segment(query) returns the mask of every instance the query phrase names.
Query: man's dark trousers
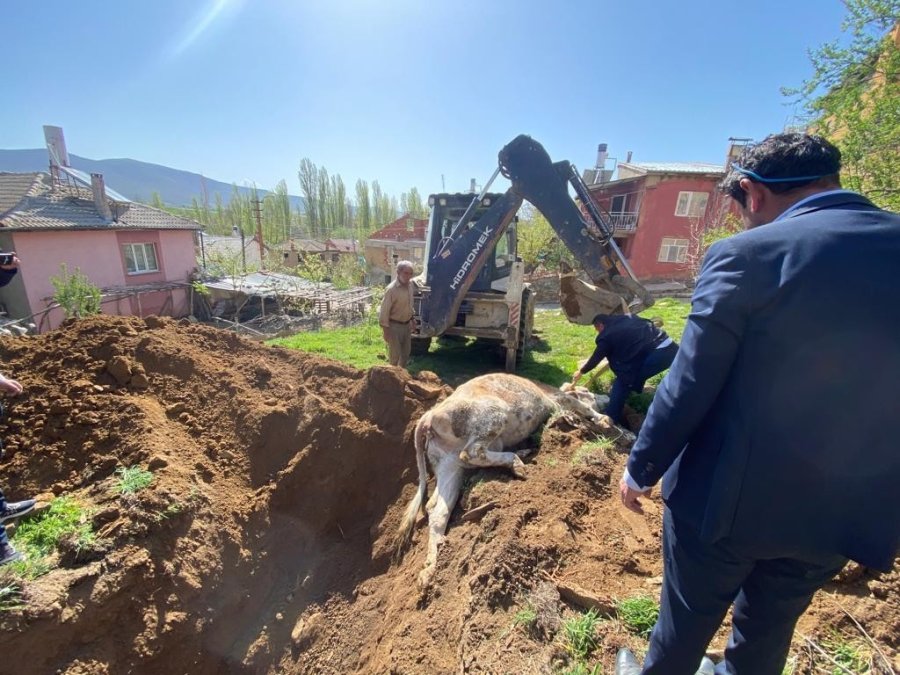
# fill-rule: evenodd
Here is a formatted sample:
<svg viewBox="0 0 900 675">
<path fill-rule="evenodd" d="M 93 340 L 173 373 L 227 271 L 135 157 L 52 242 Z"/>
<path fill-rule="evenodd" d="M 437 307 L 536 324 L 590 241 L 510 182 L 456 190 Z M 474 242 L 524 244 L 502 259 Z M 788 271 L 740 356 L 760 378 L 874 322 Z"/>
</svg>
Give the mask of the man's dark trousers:
<svg viewBox="0 0 900 675">
<path fill-rule="evenodd" d="M 652 632 L 643 675 L 694 675 L 708 644 L 721 624 L 730 605 L 734 602 L 733 627 L 723 662 L 716 667 L 717 675 L 780 675 L 788 653 L 795 624 L 817 591 L 844 566 L 846 558 L 835 556 L 815 563 L 789 559 L 755 560 L 734 550 L 726 541 L 711 544 L 701 541 L 695 528 L 676 518 L 665 508 L 663 529 L 664 578 L 658 622 Z M 747 642 L 752 643 L 752 650 L 747 649 Z"/>
<path fill-rule="evenodd" d="M 668 345 L 651 350 L 645 359 L 635 378 L 616 377 L 610 391 L 610 400 L 604 412 L 617 423 L 621 423 L 621 418 L 625 403 L 630 392 L 634 391 L 639 392 L 643 390 L 646 380 L 670 367 L 678 351 L 678 345 L 673 341 Z"/>
<path fill-rule="evenodd" d="M 4 525 L 0 523 L 0 547 L 6 546 L 9 542 L 8 536 L 6 533 L 6 529 Z M 0 491 L 0 511 L 6 510 L 6 502 L 4 494 L 1 488 Z"/>
</svg>

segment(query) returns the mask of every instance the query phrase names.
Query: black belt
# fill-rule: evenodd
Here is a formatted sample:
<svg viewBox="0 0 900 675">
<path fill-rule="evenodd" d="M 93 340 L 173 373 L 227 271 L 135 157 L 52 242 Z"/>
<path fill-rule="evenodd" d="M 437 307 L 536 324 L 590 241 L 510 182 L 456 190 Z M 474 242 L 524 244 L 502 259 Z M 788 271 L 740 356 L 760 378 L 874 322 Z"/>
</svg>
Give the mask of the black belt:
<svg viewBox="0 0 900 675">
<path fill-rule="evenodd" d="M 390 323 L 399 324 L 408 324 L 412 319 L 411 317 L 409 320 L 405 321 L 401 321 L 389 320 Z"/>
</svg>

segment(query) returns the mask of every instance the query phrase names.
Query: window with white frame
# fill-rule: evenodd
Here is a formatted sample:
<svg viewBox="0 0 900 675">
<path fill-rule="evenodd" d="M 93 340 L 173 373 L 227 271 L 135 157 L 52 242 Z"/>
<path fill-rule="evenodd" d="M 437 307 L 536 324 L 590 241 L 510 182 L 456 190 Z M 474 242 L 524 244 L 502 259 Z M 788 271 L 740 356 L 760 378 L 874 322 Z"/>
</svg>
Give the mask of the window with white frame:
<svg viewBox="0 0 900 675">
<path fill-rule="evenodd" d="M 658 261 L 662 262 L 681 263 L 685 262 L 689 243 L 688 239 L 672 238 L 663 238 L 661 244 L 659 252 Z"/>
<path fill-rule="evenodd" d="M 708 192 L 701 192 L 679 191 L 675 214 L 676 216 L 691 217 L 701 217 L 705 212 L 709 196 Z"/>
<path fill-rule="evenodd" d="M 139 274 L 159 271 L 158 263 L 154 244 L 150 243 L 130 243 L 123 246 L 126 265 L 127 274 Z"/>
</svg>

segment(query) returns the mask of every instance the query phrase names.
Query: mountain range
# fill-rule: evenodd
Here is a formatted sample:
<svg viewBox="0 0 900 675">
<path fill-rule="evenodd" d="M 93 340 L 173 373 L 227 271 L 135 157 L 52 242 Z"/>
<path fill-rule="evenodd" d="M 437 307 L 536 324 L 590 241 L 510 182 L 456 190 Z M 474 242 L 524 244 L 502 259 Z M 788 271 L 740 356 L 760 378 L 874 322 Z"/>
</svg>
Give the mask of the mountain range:
<svg viewBox="0 0 900 675">
<path fill-rule="evenodd" d="M 210 206 L 215 203 L 215 194 L 219 194 L 226 205 L 230 200 L 233 188 L 231 184 L 204 177 L 199 174 L 131 159 L 114 159 L 92 160 L 69 153 L 71 167 L 90 173 L 102 173 L 107 187 L 132 200 L 149 203 L 154 192 L 158 192 L 164 204 L 174 206 L 191 206 L 193 197 L 201 200 L 204 182 Z M 42 171 L 49 171 L 47 149 L 0 149 L 0 171 L 20 173 Z M 303 210 L 305 204 L 301 196 L 290 196 L 291 206 Z M 244 195 L 250 194 L 250 188 L 238 186 L 238 190 Z M 261 198 L 270 192 L 261 189 L 257 191 Z"/>
</svg>

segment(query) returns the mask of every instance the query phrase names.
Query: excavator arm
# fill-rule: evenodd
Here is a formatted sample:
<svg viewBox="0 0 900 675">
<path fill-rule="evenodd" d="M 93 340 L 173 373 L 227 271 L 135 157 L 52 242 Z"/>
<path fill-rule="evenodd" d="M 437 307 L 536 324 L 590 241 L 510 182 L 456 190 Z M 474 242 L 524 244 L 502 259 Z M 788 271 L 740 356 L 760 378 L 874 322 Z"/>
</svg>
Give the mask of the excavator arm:
<svg viewBox="0 0 900 675">
<path fill-rule="evenodd" d="M 540 211 L 595 285 L 583 283 L 572 270 L 564 271 L 560 281 L 561 305 L 570 321 L 586 324 L 598 313 L 616 313 L 626 311 L 638 311 L 653 304 L 653 298 L 638 281 L 613 238 L 613 229 L 603 218 L 575 168 L 567 161 L 553 163 L 542 145 L 527 135 L 519 135 L 499 152 L 500 172 L 513 183 L 510 190 L 528 201 Z M 587 218 L 567 191 L 570 184 L 587 212 Z"/>
</svg>

